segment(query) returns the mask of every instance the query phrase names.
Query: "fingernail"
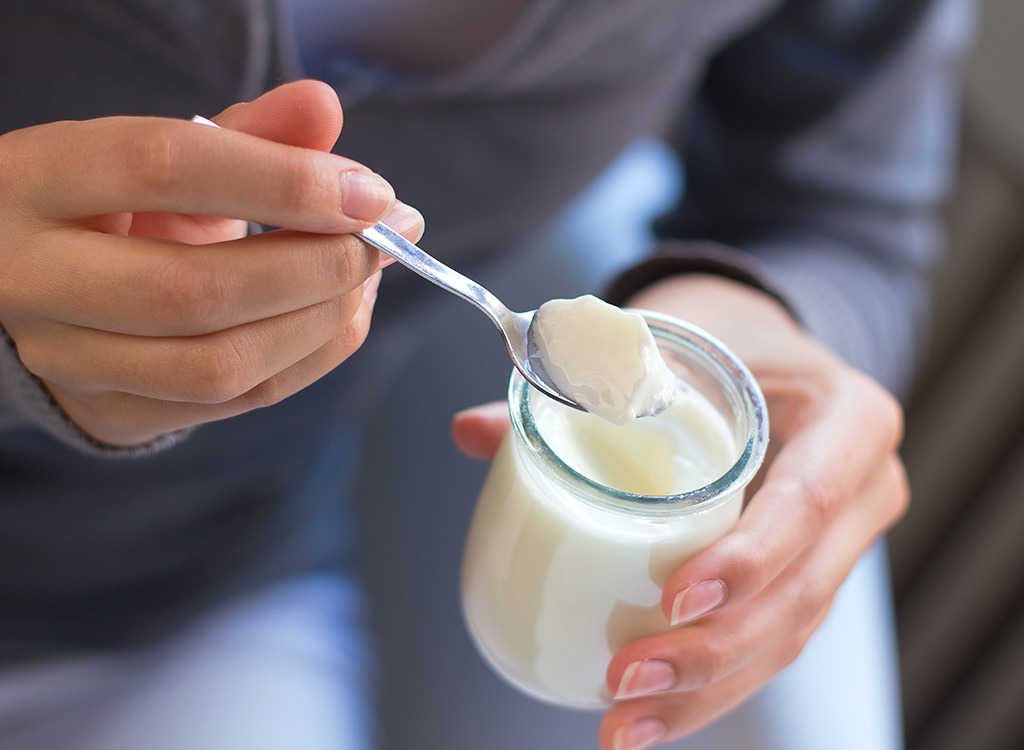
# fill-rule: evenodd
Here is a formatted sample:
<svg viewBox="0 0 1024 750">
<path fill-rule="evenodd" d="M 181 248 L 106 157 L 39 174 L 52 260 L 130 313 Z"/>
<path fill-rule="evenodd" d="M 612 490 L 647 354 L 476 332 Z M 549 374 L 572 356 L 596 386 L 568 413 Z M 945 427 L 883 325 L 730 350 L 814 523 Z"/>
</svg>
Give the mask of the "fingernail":
<svg viewBox="0 0 1024 750">
<path fill-rule="evenodd" d="M 363 297 L 367 304 L 371 304 L 375 303 L 381 278 L 381 273 L 376 273 L 365 282 L 363 288 Z"/>
<path fill-rule="evenodd" d="M 342 174 L 342 210 L 348 216 L 357 220 L 374 221 L 380 218 L 391 206 L 395 199 L 394 190 L 386 180 L 372 173 L 357 171 L 347 171 Z"/>
<path fill-rule="evenodd" d="M 671 617 L 671 622 L 673 626 L 688 622 L 701 616 L 721 605 L 726 600 L 727 590 L 725 584 L 720 580 L 714 579 L 699 582 L 678 593 L 673 602 Z"/>
<path fill-rule="evenodd" d="M 396 231 L 402 234 L 419 234 L 420 230 L 424 224 L 423 216 L 418 210 L 400 201 L 396 201 L 390 210 L 382 220 L 386 224 Z"/>
<path fill-rule="evenodd" d="M 644 660 L 630 663 L 626 668 L 621 679 L 614 700 L 621 700 L 641 696 L 668 689 L 674 685 L 676 681 L 674 669 L 670 663 L 660 660 Z"/>
<path fill-rule="evenodd" d="M 661 720 L 651 717 L 637 720 L 618 729 L 614 736 L 613 750 L 644 750 L 651 747 L 665 737 L 667 733 L 667 728 Z"/>
</svg>

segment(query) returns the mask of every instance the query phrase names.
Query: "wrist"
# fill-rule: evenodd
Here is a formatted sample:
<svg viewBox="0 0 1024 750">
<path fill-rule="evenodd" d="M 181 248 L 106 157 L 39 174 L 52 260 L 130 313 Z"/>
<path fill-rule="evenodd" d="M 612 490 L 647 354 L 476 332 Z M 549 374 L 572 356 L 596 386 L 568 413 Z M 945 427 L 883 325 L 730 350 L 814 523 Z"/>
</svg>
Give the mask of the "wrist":
<svg viewBox="0 0 1024 750">
<path fill-rule="evenodd" d="M 773 295 L 743 282 L 711 274 L 693 273 L 667 277 L 641 289 L 626 300 L 625 305 L 662 312 L 697 325 L 728 342 L 756 322 L 757 329 L 767 324 L 779 329 L 787 329 L 794 333 L 802 333 L 802 329 L 787 308 Z"/>
</svg>

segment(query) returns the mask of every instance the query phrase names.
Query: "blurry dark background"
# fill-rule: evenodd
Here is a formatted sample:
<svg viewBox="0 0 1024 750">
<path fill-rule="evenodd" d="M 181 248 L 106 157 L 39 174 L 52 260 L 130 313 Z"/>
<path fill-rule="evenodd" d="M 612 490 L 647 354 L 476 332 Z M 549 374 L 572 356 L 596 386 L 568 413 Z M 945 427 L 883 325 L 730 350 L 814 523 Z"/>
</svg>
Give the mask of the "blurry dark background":
<svg viewBox="0 0 1024 750">
<path fill-rule="evenodd" d="M 1011 750 L 1024 747 L 1024 42 L 1024 2 L 1020 0 L 982 0 L 980 25 L 967 73 L 960 179 L 947 213 L 951 243 L 949 260 L 936 278 L 934 324 L 930 353 L 908 409 L 908 429 L 904 452 L 913 491 L 911 511 L 891 535 L 891 556 L 896 584 L 908 750 Z"/>
</svg>

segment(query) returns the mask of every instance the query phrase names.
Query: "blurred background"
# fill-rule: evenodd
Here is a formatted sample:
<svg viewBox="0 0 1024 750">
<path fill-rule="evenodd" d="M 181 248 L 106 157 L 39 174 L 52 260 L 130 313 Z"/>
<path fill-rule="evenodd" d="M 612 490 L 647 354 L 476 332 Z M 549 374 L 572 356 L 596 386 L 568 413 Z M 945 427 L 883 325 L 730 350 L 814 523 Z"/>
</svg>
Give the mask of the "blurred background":
<svg viewBox="0 0 1024 750">
<path fill-rule="evenodd" d="M 934 326 L 930 352 L 908 408 L 908 429 L 904 451 L 913 490 L 912 510 L 891 535 L 891 556 L 896 585 L 908 750 L 1007 750 L 1024 747 L 1024 43 L 1024 3 L 1020 0 L 981 0 L 980 26 L 965 80 L 966 93 L 960 178 L 947 214 L 951 245 L 949 260 L 936 278 Z"/>
</svg>

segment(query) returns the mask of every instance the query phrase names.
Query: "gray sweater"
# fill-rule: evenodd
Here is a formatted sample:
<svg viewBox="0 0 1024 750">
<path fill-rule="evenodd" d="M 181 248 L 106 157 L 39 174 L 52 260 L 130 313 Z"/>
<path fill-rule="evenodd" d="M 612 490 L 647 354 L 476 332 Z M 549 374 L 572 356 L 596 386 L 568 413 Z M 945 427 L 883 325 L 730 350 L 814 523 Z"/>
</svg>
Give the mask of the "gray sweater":
<svg viewBox="0 0 1024 750">
<path fill-rule="evenodd" d="M 286 15 L 269 0 L 5 0 L 0 10 L 0 132 L 55 119 L 138 113 L 184 117 L 213 113 L 290 78 L 318 77 L 336 86 L 346 112 L 342 151 L 386 176 L 427 217 L 431 251 L 462 268 L 510 248 L 538 224 L 552 218 L 632 141 L 652 134 L 669 136 L 685 165 L 687 189 L 678 207 L 659 222 L 651 258 L 609 283 L 613 299 L 667 274 L 710 269 L 763 287 L 781 296 L 819 339 L 898 393 L 907 387 L 922 337 L 927 272 L 940 250 L 933 211 L 947 187 L 955 136 L 956 63 L 971 22 L 965 0 L 535 0 L 485 52 L 447 71 L 417 73 L 341 49 L 303 59 Z M 347 528 L 344 508 L 324 500 L 343 479 L 330 474 L 330 452 L 352 448 L 323 438 L 345 408 L 346 366 L 282 404 L 127 450 L 98 445 L 68 421 L 21 362 L 7 337 L 0 341 L 0 654 L 10 657 L 68 647 L 112 646 L 149 640 L 219 598 L 290 575 L 346 564 L 349 539 L 323 529 Z M 400 320 L 405 294 L 380 299 L 377 318 Z"/>
</svg>

